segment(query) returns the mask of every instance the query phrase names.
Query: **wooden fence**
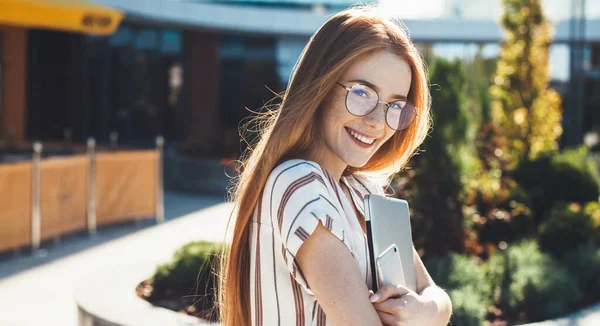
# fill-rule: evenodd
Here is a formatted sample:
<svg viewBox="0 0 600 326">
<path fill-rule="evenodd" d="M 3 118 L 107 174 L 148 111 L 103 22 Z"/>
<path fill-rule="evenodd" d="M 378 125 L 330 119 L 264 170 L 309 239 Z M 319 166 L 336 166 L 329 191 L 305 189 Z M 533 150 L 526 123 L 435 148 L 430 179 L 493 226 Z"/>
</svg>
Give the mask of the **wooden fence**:
<svg viewBox="0 0 600 326">
<path fill-rule="evenodd" d="M 76 231 L 86 229 L 86 202 L 88 194 L 87 188 L 88 158 L 84 155 L 68 157 L 52 158 L 42 160 L 40 166 L 40 204 L 41 240 L 45 240 Z"/>
<path fill-rule="evenodd" d="M 31 185 L 32 181 L 31 176 L 32 166 L 32 162 L 18 162 L 20 163 L 0 164 L 0 252 L 12 248 L 23 246 L 31 243 Z"/>
<path fill-rule="evenodd" d="M 158 137 L 156 150 L 127 150 L 95 153 L 95 141 L 88 141 L 88 154 L 46 158 L 40 159 L 41 144 L 33 147 L 37 149 L 33 156 L 33 161 L 10 163 L 0 163 L 0 252 L 27 246 L 37 249 L 42 241 L 79 231 L 96 232 L 97 225 L 106 225 L 153 217 L 160 223 L 164 220 L 162 185 L 162 138 Z"/>
<path fill-rule="evenodd" d="M 97 221 L 98 225 L 110 224 L 123 221 L 125 219 L 136 219 L 154 215 L 156 208 L 156 196 L 157 156 L 155 151 L 127 151 L 114 153 L 102 153 L 97 155 L 96 160 L 97 167 L 96 174 Z"/>
</svg>

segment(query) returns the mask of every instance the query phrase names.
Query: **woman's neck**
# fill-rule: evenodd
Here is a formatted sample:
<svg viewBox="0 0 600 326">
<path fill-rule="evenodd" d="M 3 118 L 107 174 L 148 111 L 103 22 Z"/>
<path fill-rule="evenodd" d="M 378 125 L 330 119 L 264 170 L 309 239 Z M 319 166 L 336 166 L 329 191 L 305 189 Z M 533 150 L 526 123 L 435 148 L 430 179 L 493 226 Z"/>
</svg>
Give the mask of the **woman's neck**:
<svg viewBox="0 0 600 326">
<path fill-rule="evenodd" d="M 320 151 L 319 153 L 309 153 L 307 159 L 315 162 L 322 166 L 336 181 L 341 182 L 341 178 L 344 171 L 347 167 L 347 164 L 340 159 L 337 155 L 328 150 L 324 151 Z"/>
</svg>

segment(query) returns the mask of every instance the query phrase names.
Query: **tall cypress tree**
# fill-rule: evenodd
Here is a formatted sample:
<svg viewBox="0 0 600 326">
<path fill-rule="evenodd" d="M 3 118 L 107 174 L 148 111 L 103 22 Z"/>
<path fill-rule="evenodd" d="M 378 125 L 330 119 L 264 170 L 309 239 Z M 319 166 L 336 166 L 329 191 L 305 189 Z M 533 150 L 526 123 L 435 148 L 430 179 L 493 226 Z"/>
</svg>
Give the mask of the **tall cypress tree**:
<svg viewBox="0 0 600 326">
<path fill-rule="evenodd" d="M 535 158 L 542 152 L 558 149 L 557 139 L 562 133 L 560 122 L 562 114 L 560 95 L 549 87 L 549 47 L 552 40 L 550 23 L 544 17 L 539 0 L 503 0 L 504 13 L 501 20 L 505 33 L 505 39 L 490 90 L 492 98 L 492 113 L 494 124 L 501 128 L 506 137 L 505 154 L 510 155 L 514 164 L 525 158 Z"/>
<path fill-rule="evenodd" d="M 461 196 L 464 188 L 461 178 L 465 165 L 464 161 L 467 152 L 469 132 L 472 124 L 471 116 L 466 107 L 466 79 L 463 64 L 459 61 L 451 62 L 437 57 L 431 66 L 430 79 L 433 85 L 432 94 L 432 110 L 433 130 L 422 146 L 422 152 L 415 157 L 414 170 L 409 171 L 413 176 L 407 184 L 410 189 L 407 193 L 413 210 L 415 243 L 428 256 L 444 256 L 450 252 L 464 252 L 464 233 Z"/>
</svg>

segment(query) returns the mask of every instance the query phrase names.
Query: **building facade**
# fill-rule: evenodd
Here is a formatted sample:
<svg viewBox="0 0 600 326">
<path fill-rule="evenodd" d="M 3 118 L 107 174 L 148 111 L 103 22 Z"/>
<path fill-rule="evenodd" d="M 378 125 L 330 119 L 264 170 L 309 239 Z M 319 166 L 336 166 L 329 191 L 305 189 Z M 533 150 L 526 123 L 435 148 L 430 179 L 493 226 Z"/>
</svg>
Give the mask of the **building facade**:
<svg viewBox="0 0 600 326">
<path fill-rule="evenodd" d="M 307 40 L 330 15 L 353 4 L 354 0 L 222 0 L 218 1 L 94 0 L 95 4 L 121 11 L 125 16 L 119 27 L 106 36 L 80 31 L 67 31 L 63 28 L 16 26 L 0 21 L 0 131 L 4 141 L 61 141 L 67 138 L 80 143 L 93 136 L 101 143 L 109 141 L 109 134 L 116 132 L 122 145 L 141 147 L 152 146 L 155 135 L 162 135 L 181 153 L 193 156 L 236 157 L 242 149 L 237 132 L 240 122 L 284 90 L 292 70 Z M 574 36 L 571 16 L 555 18 L 555 42 L 551 50 L 553 84 L 565 97 L 565 117 L 571 121 L 566 130 L 578 129 L 582 132 L 600 129 L 600 119 L 598 115 L 600 78 L 600 9 L 583 20 L 586 33 Z M 490 58 L 498 56 L 502 31 L 495 19 L 500 13 L 500 0 L 430 0 L 438 6 L 427 10 L 437 15 L 422 17 L 417 14 L 404 18 L 411 37 L 420 47 L 429 49 L 433 55 L 471 59 L 477 51 Z M 583 59 L 576 63 L 584 77 L 584 101 L 577 107 L 571 107 L 575 95 L 571 88 L 573 65 L 571 61 L 574 37 L 581 39 Z M 581 109 L 581 116 L 568 115 Z M 485 3 L 488 11 L 478 9 Z M 551 0 L 545 0 L 544 5 L 551 6 Z M 391 3 L 392 9 L 397 1 L 382 1 Z"/>
</svg>

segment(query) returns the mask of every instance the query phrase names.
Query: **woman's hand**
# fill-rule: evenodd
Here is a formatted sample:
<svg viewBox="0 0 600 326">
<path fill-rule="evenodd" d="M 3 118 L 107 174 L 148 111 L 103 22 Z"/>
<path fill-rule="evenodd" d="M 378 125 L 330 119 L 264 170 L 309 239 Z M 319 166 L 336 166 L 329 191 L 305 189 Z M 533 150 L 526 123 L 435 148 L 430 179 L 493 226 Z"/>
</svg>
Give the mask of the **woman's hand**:
<svg viewBox="0 0 600 326">
<path fill-rule="evenodd" d="M 424 297 L 401 285 L 395 286 L 385 284 L 382 286 L 378 292 L 369 298 L 372 303 L 384 325 L 407 326 L 434 325 L 437 318 L 437 310 L 435 302 L 428 298 Z"/>
</svg>

